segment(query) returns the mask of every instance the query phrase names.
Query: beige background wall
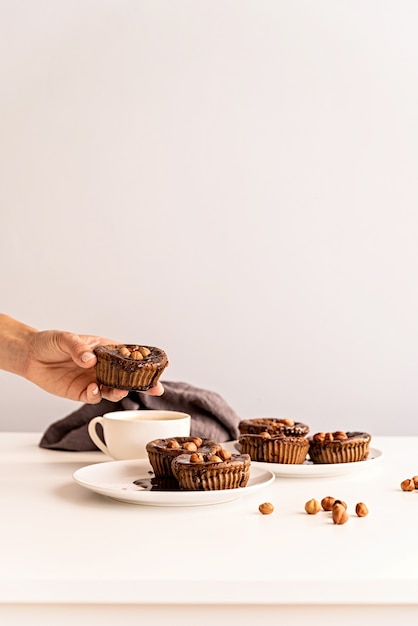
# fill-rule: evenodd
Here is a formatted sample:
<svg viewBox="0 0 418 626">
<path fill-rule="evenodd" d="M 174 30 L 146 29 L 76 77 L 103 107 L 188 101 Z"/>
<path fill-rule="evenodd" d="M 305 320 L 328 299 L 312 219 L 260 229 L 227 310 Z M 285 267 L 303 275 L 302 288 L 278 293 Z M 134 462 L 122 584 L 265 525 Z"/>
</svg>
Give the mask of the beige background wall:
<svg viewBox="0 0 418 626">
<path fill-rule="evenodd" d="M 0 0 L 0 262 L 1 310 L 41 329 L 54 327 L 164 346 L 172 360 L 165 379 L 187 381 L 219 392 L 244 417 L 279 415 L 307 421 L 316 430 L 363 428 L 376 433 L 418 433 L 418 299 L 416 282 L 418 227 L 418 37 L 418 6 L 415 1 L 148 0 Z M 4 372 L 0 374 L 0 430 L 40 430 L 78 405 L 54 397 Z"/>
</svg>

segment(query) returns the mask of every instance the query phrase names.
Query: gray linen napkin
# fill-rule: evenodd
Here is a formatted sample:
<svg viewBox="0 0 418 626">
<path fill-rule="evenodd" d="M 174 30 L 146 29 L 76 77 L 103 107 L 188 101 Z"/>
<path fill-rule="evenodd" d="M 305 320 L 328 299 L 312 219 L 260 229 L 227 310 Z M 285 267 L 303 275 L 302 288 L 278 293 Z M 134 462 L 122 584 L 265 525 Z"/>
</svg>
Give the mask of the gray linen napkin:
<svg viewBox="0 0 418 626">
<path fill-rule="evenodd" d="M 95 405 L 85 404 L 69 415 L 51 424 L 46 430 L 39 443 L 40 447 L 45 448 L 72 451 L 81 451 L 98 450 L 88 435 L 88 423 L 94 417 L 108 412 L 141 409 L 182 411 L 191 415 L 191 435 L 209 438 L 219 443 L 238 438 L 239 417 L 220 395 L 215 392 L 199 388 L 183 382 L 162 381 L 165 390 L 163 396 L 153 396 L 142 393 L 130 392 L 124 399 L 117 403 L 104 400 Z"/>
</svg>

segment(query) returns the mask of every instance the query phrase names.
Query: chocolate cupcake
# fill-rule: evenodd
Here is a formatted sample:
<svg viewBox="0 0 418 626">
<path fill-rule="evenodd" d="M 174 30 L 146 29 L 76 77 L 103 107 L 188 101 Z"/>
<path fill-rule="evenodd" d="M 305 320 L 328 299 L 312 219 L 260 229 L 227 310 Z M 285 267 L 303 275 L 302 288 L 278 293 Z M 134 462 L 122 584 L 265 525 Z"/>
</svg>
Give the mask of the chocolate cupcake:
<svg viewBox="0 0 418 626">
<path fill-rule="evenodd" d="M 352 432 L 336 431 L 324 433 L 322 432 L 315 434 L 309 438 L 309 455 L 312 462 L 318 464 L 326 464 L 345 463 L 362 461 L 368 458 L 371 438 L 370 434 L 362 432 Z"/>
<path fill-rule="evenodd" d="M 172 462 L 172 469 L 174 476 L 177 480 L 181 489 L 192 491 L 207 491 L 233 489 L 247 486 L 250 475 L 250 469 L 251 461 L 249 455 L 245 454 L 230 454 L 232 453 L 222 448 L 215 455 L 211 454 L 203 454 L 196 453 L 177 456 Z"/>
<path fill-rule="evenodd" d="M 239 441 L 241 453 L 245 453 L 250 455 L 252 461 L 283 464 L 302 464 L 306 459 L 309 448 L 309 442 L 307 438 L 302 436 L 286 436 L 282 434 L 272 435 L 268 431 L 257 434 L 244 434 L 239 437 Z"/>
<path fill-rule="evenodd" d="M 145 391 L 155 386 L 160 376 L 169 363 L 166 353 L 157 347 L 124 344 L 122 345 L 108 345 L 95 347 L 94 352 L 97 358 L 96 371 L 96 377 L 99 383 L 109 387 L 127 390 L 140 391 Z"/>
<path fill-rule="evenodd" d="M 222 446 L 210 440 L 199 437 L 190 437 L 177 437 L 153 440 L 147 443 L 146 448 L 149 460 L 154 472 L 155 476 L 168 478 L 173 477 L 172 468 L 172 460 L 178 456 L 187 454 L 190 455 L 197 452 L 201 454 L 215 454 L 220 450 Z"/>
<path fill-rule="evenodd" d="M 295 421 L 289 418 L 260 418 L 246 419 L 241 421 L 238 426 L 240 434 L 259 434 L 263 432 L 267 432 L 273 436 L 279 435 L 281 434 L 287 436 L 306 436 L 309 431 L 309 426 L 303 423 Z"/>
</svg>

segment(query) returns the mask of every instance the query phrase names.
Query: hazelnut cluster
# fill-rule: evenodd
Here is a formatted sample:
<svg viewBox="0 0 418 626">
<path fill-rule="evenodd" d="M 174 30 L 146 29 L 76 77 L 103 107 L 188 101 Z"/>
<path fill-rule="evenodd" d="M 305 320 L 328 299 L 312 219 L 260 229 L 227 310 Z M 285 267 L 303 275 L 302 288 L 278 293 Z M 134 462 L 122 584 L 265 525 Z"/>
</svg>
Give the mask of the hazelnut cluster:
<svg viewBox="0 0 418 626">
<path fill-rule="evenodd" d="M 216 454 L 203 455 L 197 452 L 192 453 L 189 459 L 191 463 L 201 463 L 206 462 L 215 463 L 219 463 L 230 460 L 232 456 L 231 452 L 225 449 L 221 448 Z"/>
<path fill-rule="evenodd" d="M 124 346 L 119 347 L 118 351 L 122 356 L 130 358 L 134 360 L 142 360 L 150 355 L 151 351 L 147 347 L 135 345 L 130 347 Z"/>
<path fill-rule="evenodd" d="M 414 476 L 410 479 L 406 479 L 402 481 L 400 485 L 402 490 L 405 491 L 413 491 L 418 488 L 418 476 Z"/>
<path fill-rule="evenodd" d="M 323 442 L 342 441 L 348 439 L 346 432 L 342 431 L 338 431 L 334 432 L 319 432 L 313 435 L 312 440 L 319 442 Z"/>
<path fill-rule="evenodd" d="M 201 447 L 203 443 L 203 439 L 200 437 L 194 437 L 187 441 L 181 444 L 178 440 L 174 439 L 170 439 L 165 444 L 168 449 L 179 449 L 181 448 L 189 452 L 195 452 Z"/>
<path fill-rule="evenodd" d="M 347 511 L 347 504 L 343 501 L 330 496 L 326 496 L 320 502 L 313 498 L 305 503 L 305 510 L 308 514 L 313 515 L 317 514 L 321 509 L 328 512 L 331 512 L 334 524 L 340 525 L 346 523 L 349 518 Z M 355 510 L 357 517 L 364 517 L 369 513 L 367 506 L 362 501 L 356 504 Z"/>
</svg>

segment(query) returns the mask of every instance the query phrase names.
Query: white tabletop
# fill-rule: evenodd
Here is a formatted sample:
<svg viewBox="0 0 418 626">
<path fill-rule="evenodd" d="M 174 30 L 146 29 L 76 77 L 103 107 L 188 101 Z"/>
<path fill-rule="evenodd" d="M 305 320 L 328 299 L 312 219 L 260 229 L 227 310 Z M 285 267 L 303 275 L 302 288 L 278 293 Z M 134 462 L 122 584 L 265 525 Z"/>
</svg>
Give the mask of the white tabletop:
<svg viewBox="0 0 418 626">
<path fill-rule="evenodd" d="M 262 490 L 227 503 L 189 507 L 158 507 L 118 502 L 84 488 L 73 481 L 72 472 L 86 465 L 110 460 L 100 452 L 78 453 L 43 450 L 38 447 L 38 433 L 0 433 L 1 532 L 0 537 L 0 605 L 49 604 L 194 605 L 266 605 L 278 607 L 312 605 L 401 605 L 418 608 L 418 544 L 416 537 L 418 514 L 418 491 L 407 493 L 400 490 L 400 481 L 418 474 L 418 437 L 373 437 L 372 446 L 383 452 L 382 461 L 365 467 L 363 471 L 337 477 L 305 478 L 276 478 L 274 482 Z M 304 503 L 313 497 L 319 500 L 328 495 L 343 499 L 348 505 L 350 520 L 343 526 L 334 525 L 329 514 L 322 512 L 312 517 L 304 511 Z M 355 503 L 366 502 L 370 512 L 364 519 L 354 514 Z M 262 516 L 257 507 L 266 500 L 274 504 L 273 515 Z"/>
</svg>

